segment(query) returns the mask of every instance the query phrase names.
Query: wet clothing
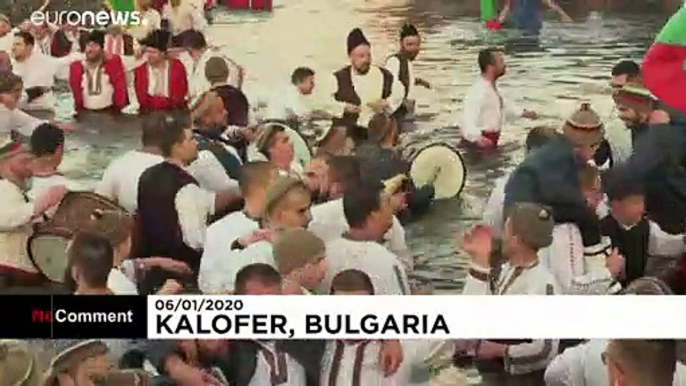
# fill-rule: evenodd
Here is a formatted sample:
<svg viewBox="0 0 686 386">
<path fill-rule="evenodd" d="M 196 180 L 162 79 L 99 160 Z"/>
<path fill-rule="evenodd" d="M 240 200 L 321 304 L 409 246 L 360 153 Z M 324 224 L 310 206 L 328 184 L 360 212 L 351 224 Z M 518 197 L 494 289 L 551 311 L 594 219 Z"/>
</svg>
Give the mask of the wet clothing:
<svg viewBox="0 0 686 386">
<path fill-rule="evenodd" d="M 551 142 L 532 154 L 528 155 L 525 159 L 513 172 L 505 187 L 505 217 L 509 209 L 514 203 L 527 202 L 542 204 L 550 207 L 556 224 L 569 223 L 575 223 L 581 232 L 584 247 L 589 247 L 600 243 L 600 228 L 598 219 L 594 211 L 587 206 L 583 196 L 578 175 L 583 163 L 579 161 L 574 152 L 572 143 L 564 136 Z"/>
<path fill-rule="evenodd" d="M 514 10 L 513 15 L 513 22 L 516 28 L 526 33 L 537 34 L 542 29 L 541 10 L 540 12 L 541 0 L 512 0 Z"/>
</svg>

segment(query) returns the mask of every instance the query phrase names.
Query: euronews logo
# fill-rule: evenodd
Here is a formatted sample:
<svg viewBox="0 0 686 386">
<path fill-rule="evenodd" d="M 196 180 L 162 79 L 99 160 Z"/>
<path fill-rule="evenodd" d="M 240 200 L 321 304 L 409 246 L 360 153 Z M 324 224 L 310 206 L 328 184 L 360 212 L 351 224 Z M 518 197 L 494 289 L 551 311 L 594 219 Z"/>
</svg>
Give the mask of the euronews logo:
<svg viewBox="0 0 686 386">
<path fill-rule="evenodd" d="M 139 11 L 123 10 L 113 4 L 110 10 L 96 11 L 36 11 L 31 14 L 30 19 L 31 23 L 37 25 L 41 25 L 45 22 L 59 26 L 63 25 L 80 26 L 105 27 L 112 25 L 127 26 L 136 26 L 141 25 L 142 21 L 141 13 Z"/>
</svg>

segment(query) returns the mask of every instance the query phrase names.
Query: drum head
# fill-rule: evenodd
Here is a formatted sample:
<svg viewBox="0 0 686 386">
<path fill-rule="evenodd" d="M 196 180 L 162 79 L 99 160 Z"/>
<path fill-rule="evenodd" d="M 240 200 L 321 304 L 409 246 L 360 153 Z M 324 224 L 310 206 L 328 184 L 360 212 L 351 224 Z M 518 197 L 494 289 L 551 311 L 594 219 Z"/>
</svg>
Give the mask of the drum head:
<svg viewBox="0 0 686 386">
<path fill-rule="evenodd" d="M 31 237 L 28 241 L 28 253 L 31 260 L 36 267 L 48 280 L 59 283 L 64 282 L 65 271 L 68 265 L 67 248 L 71 238 L 66 236 L 67 232 L 60 234 L 56 233 L 52 234 L 38 232 Z"/>
<path fill-rule="evenodd" d="M 435 187 L 435 200 L 451 198 L 458 196 L 464 188 L 466 181 L 466 168 L 463 160 L 460 154 L 450 146 L 440 143 L 436 143 L 425 147 L 417 152 L 413 158 L 411 164 L 410 175 L 416 187 L 431 184 Z"/>
<path fill-rule="evenodd" d="M 312 158 L 312 151 L 304 137 L 297 131 L 291 128 L 286 124 L 270 122 L 269 124 L 273 125 L 277 124 L 283 126 L 290 140 L 294 147 L 294 161 L 300 165 L 304 169 Z M 258 152 L 255 141 L 248 146 L 248 157 L 249 161 L 257 161 L 266 160 L 266 157 Z"/>
</svg>

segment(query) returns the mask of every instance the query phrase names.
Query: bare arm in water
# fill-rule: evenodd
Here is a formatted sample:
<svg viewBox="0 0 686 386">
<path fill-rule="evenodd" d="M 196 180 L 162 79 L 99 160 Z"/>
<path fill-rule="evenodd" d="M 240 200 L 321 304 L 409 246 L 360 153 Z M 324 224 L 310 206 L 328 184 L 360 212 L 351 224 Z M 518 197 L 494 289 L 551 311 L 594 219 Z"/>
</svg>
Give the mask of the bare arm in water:
<svg viewBox="0 0 686 386">
<path fill-rule="evenodd" d="M 553 0 L 542 0 L 549 8 L 556 11 L 560 15 L 562 22 L 571 22 L 574 20 Z M 506 20 L 511 8 L 510 4 L 511 0 L 505 0 L 504 6 L 498 18 L 499 22 L 502 23 Z"/>
</svg>

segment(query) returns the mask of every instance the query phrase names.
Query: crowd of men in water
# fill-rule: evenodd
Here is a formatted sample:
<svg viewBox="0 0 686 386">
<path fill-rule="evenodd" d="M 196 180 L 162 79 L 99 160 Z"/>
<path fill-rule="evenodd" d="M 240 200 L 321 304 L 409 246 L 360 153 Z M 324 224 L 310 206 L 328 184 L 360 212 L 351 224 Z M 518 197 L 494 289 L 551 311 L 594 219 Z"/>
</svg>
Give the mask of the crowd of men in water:
<svg viewBox="0 0 686 386">
<path fill-rule="evenodd" d="M 267 103 L 266 121 L 256 130 L 254 107 L 241 89 L 244 70 L 211 46 L 192 25 L 181 32 L 152 27 L 139 42 L 145 50 L 127 56 L 129 40 L 122 31 L 90 31 L 60 58 L 41 48 L 45 36 L 55 36 L 53 26 L 22 28 L 12 35 L 10 66 L 0 73 L 0 132 L 8 136 L 0 142 L 0 286 L 7 292 L 40 291 L 81 295 L 214 294 L 265 295 L 410 295 L 418 292 L 407 279 L 414 266 L 402 223 L 427 208 L 435 192 L 431 183 L 421 187 L 405 182 L 409 166 L 397 149 L 404 122 L 412 118 L 415 86 L 432 87 L 416 76 L 412 63 L 420 52 L 421 40 L 417 28 L 405 24 L 399 34 L 399 49 L 382 67 L 372 64 L 370 43 L 359 28 L 351 31 L 346 42 L 350 62 L 323 82 L 330 101 L 312 101 L 315 71 L 303 67 L 292 72 L 292 89 Z M 613 160 L 602 120 L 589 104 L 583 103 L 558 127 L 533 127 L 526 137 L 527 157 L 512 173 L 496 183 L 481 224 L 463 235 L 462 248 L 471 258 L 463 293 L 475 295 L 683 294 L 686 287 L 686 171 L 686 123 L 683 112 L 661 103 L 644 84 L 639 65 L 625 60 L 612 69 L 612 93 L 619 115 L 632 133 L 634 151 L 627 160 Z M 414 341 L 113 341 L 59 342 L 60 348 L 43 359 L 26 342 L 4 341 L 0 364 L 10 384 L 35 385 L 45 372 L 45 385 L 136 385 L 145 382 L 162 385 L 461 385 L 466 381 L 457 366 L 476 365 L 485 385 L 686 385 L 685 366 L 677 361 L 679 342 L 638 340 Z M 111 161 L 93 192 L 81 192 L 59 171 L 72 125 L 53 123 L 52 85 L 63 67 L 74 99 L 77 118 L 94 124 L 118 116 L 129 103 L 129 71 L 141 118 L 141 146 Z M 504 52 L 490 47 L 478 53 L 480 75 L 467 93 L 461 128 L 469 151 L 494 151 L 507 118 L 537 119 L 535 111 L 516 108 L 504 101 L 496 84 L 506 71 Z M 306 166 L 297 164 L 291 131 L 313 118 L 333 121 L 317 140 L 317 152 Z M 31 241 L 45 235 L 70 239 L 59 275 L 51 275 L 52 266 L 30 251 Z M 102 206 L 64 232 L 59 214 L 77 216 L 81 205 L 95 202 Z M 437 375 L 430 370 L 441 353 L 454 361 Z M 9 20 L 0 16 L 0 33 L 10 33 Z"/>
</svg>

